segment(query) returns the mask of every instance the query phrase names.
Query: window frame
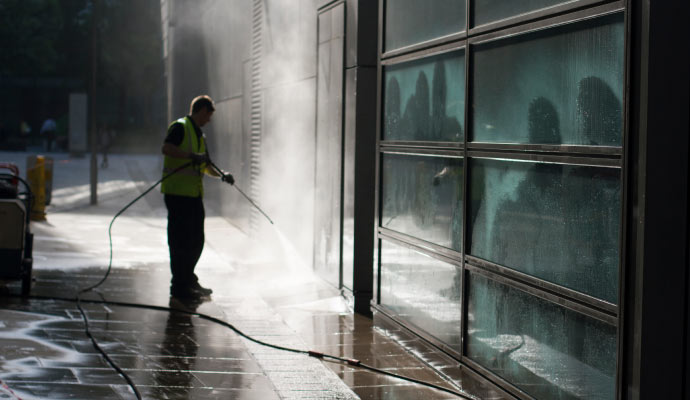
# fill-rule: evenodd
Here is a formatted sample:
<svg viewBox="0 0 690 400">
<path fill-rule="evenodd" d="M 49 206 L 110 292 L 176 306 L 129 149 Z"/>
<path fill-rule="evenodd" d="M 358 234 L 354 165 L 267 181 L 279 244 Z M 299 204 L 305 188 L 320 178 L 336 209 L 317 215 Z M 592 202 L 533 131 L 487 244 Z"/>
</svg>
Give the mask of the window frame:
<svg viewBox="0 0 690 400">
<path fill-rule="evenodd" d="M 621 392 L 621 361 L 623 356 L 621 348 L 621 329 L 625 312 L 625 240 L 627 207 L 629 90 L 630 68 L 630 24 L 628 0 L 576 0 L 474 27 L 470 8 L 475 4 L 473 0 L 466 1 L 466 31 L 387 52 L 383 51 L 383 37 L 385 30 L 385 0 L 379 0 L 379 50 L 377 70 L 376 153 L 374 284 L 372 308 L 391 321 L 410 330 L 468 367 L 472 372 L 488 378 L 503 389 L 519 398 L 530 399 L 529 395 L 504 379 L 473 361 L 466 355 L 468 283 L 469 274 L 478 273 L 500 282 L 527 292 L 531 295 L 615 326 L 617 333 L 616 375 L 614 379 L 617 397 Z M 472 158 L 506 159 L 612 168 L 620 170 L 620 211 L 618 279 L 618 303 L 614 304 L 473 256 L 468 253 L 467 192 Z M 621 142 L 621 146 L 596 146 L 565 144 L 559 145 L 471 142 L 471 100 L 474 89 L 471 80 L 475 46 L 482 44 L 618 13 L 622 13 L 624 26 L 623 51 L 623 75 Z M 462 253 L 383 227 L 381 219 L 382 201 L 382 155 L 386 153 L 452 156 L 463 158 Z M 465 113 L 462 142 L 395 141 L 382 139 L 383 131 L 384 67 L 454 51 L 463 49 L 465 66 Z M 380 296 L 381 272 L 381 241 L 409 247 L 426 255 L 450 262 L 462 269 L 461 294 L 461 346 L 463 350 L 460 354 L 382 305 Z"/>
</svg>

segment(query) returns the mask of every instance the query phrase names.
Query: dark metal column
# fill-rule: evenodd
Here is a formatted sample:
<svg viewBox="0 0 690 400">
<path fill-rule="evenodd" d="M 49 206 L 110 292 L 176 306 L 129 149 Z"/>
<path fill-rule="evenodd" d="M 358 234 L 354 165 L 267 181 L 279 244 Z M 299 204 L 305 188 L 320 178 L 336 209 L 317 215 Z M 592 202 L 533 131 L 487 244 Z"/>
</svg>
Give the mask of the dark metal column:
<svg viewBox="0 0 690 400">
<path fill-rule="evenodd" d="M 688 167 L 690 91 L 689 71 L 690 29 L 687 20 L 690 15 L 690 5 L 686 2 L 662 2 L 631 0 L 630 42 L 630 92 L 627 185 L 627 227 L 624 278 L 620 366 L 621 382 L 619 398 L 631 399 L 664 398 L 687 398 L 688 297 Z"/>
<path fill-rule="evenodd" d="M 343 246 L 343 261 L 352 262 L 351 269 L 343 266 L 344 273 L 351 273 L 351 288 L 354 299 L 355 312 L 366 315 L 371 315 L 370 304 L 373 292 L 373 274 L 375 219 L 376 140 L 377 76 L 378 24 L 378 3 L 372 1 L 352 0 L 347 2 L 346 79 L 344 162 L 344 196 L 345 214 L 351 213 L 354 224 L 351 231 L 344 231 L 343 243 L 352 243 L 350 248 Z M 344 276 L 342 281 L 347 282 L 348 277 Z"/>
</svg>

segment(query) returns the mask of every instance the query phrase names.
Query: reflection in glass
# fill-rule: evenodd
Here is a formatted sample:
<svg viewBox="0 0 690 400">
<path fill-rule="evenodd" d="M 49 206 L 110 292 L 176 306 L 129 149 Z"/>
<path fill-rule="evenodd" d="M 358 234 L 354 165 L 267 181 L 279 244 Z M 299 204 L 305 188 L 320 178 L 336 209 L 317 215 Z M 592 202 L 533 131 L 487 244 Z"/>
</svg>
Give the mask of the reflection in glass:
<svg viewBox="0 0 690 400">
<path fill-rule="evenodd" d="M 419 60 L 384 67 L 384 117 L 383 140 L 451 141 L 458 142 L 463 141 L 465 72 L 464 61 L 464 51 L 456 51 L 451 53 L 439 55 Z"/>
<path fill-rule="evenodd" d="M 405 320 L 414 324 L 460 352 L 461 286 L 461 271 L 459 267 L 435 259 L 410 249 L 382 240 L 381 249 L 381 304 L 386 306 L 399 315 L 404 316 Z"/>
<path fill-rule="evenodd" d="M 562 3 L 565 3 L 573 0 L 528 0 L 516 1 L 494 0 L 474 0 L 472 10 L 473 20 L 474 26 L 477 26 L 526 13 Z"/>
<path fill-rule="evenodd" d="M 385 51 L 391 51 L 399 48 L 456 33 L 463 31 L 466 25 L 465 18 L 465 0 L 438 0 L 430 1 L 408 0 L 387 0 L 385 10 L 385 33 L 384 41 Z"/>
<path fill-rule="evenodd" d="M 507 143 L 566 144 L 621 146 L 624 51 L 624 26 L 622 13 L 478 45 L 474 54 L 472 106 L 472 141 Z M 559 143 L 546 141 L 541 137 L 530 135 L 531 125 L 540 118 L 560 131 Z"/>
<path fill-rule="evenodd" d="M 616 304 L 618 294 L 619 233 L 620 221 L 620 173 L 619 169 L 485 159 L 471 159 L 470 164 L 471 172 L 469 189 L 472 194 L 476 188 L 483 193 L 482 197 L 470 196 L 469 213 L 473 222 L 470 227 L 470 254 Z"/>
<path fill-rule="evenodd" d="M 390 154 L 383 154 L 382 187 L 383 206 L 381 223 L 383 227 L 401 232 L 460 252 L 462 248 L 462 190 L 463 180 L 462 159 L 455 158 Z"/>
<path fill-rule="evenodd" d="M 544 399 L 613 399 L 615 391 L 616 349 L 616 327 L 604 323 L 488 279 L 480 275 L 470 274 L 469 279 L 467 355 L 476 362 L 516 385 L 535 398 Z"/>
</svg>

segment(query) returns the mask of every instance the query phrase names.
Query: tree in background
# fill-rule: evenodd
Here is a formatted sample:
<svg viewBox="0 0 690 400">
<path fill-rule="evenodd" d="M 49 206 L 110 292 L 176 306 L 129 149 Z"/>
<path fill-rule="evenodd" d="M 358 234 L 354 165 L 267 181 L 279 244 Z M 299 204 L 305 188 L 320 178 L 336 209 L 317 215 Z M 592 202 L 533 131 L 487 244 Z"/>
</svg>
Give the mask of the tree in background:
<svg viewBox="0 0 690 400">
<path fill-rule="evenodd" d="M 141 132 L 156 132 L 151 128 L 165 123 L 165 107 L 161 43 L 160 0 L 0 0 L 0 89 L 4 94 L 0 100 L 0 121 L 11 136 L 20 119 L 27 120 L 35 132 L 46 117 L 58 118 L 58 130 L 66 130 L 67 103 L 69 92 L 85 92 L 91 75 L 91 34 L 92 22 L 96 22 L 97 41 L 98 113 L 97 120 L 115 128 L 121 141 L 126 142 L 128 137 L 139 137 L 138 144 L 142 143 Z M 159 143 L 157 135 L 150 143 Z"/>
</svg>

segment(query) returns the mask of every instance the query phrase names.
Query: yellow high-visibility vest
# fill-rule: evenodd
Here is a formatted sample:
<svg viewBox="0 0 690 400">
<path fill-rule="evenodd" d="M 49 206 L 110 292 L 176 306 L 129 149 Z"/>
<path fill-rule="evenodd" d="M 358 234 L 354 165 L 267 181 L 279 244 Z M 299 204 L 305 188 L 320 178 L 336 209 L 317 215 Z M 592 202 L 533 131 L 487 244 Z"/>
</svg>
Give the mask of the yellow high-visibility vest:
<svg viewBox="0 0 690 400">
<path fill-rule="evenodd" d="M 199 197 L 203 196 L 203 183 L 202 179 L 206 164 L 199 165 L 191 165 L 177 172 L 161 182 L 161 193 L 176 195 L 191 197 Z M 192 121 L 187 117 L 183 117 L 171 123 L 170 126 L 176 123 L 181 123 L 184 128 L 184 136 L 179 148 L 194 153 L 206 153 L 206 148 L 203 136 L 197 137 Z M 190 162 L 190 159 L 175 158 L 165 155 L 164 160 L 163 177 L 185 164 Z"/>
</svg>

